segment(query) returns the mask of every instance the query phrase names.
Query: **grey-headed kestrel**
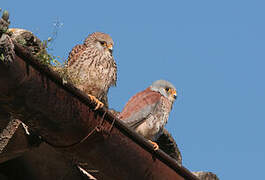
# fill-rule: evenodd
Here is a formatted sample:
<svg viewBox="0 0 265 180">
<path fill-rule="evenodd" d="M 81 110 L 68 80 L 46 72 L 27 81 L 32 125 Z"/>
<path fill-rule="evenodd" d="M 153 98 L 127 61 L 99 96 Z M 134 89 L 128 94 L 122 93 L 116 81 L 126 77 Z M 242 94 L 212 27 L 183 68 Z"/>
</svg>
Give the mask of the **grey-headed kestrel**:
<svg viewBox="0 0 265 180">
<path fill-rule="evenodd" d="M 103 107 L 103 105 L 108 106 L 107 94 L 110 86 L 115 86 L 117 77 L 117 69 L 115 61 L 112 55 L 112 51 L 114 43 L 111 37 L 107 34 L 99 32 L 94 32 L 87 37 L 82 45 L 76 45 L 69 54 L 67 68 L 67 74 L 70 79 L 75 86 L 86 93 L 97 105 L 95 109 Z"/>
<path fill-rule="evenodd" d="M 172 106 L 177 96 L 176 88 L 169 82 L 164 80 L 160 80 L 153 82 L 153 84 L 145 90 L 138 93 L 129 100 L 125 106 L 123 110 L 119 116 L 119 118 L 131 128 L 144 137 L 150 141 L 153 145 L 155 151 L 159 148 L 157 144 L 152 141 L 156 141 L 163 131 L 164 127 L 168 120 L 169 114 L 172 108 Z"/>
</svg>

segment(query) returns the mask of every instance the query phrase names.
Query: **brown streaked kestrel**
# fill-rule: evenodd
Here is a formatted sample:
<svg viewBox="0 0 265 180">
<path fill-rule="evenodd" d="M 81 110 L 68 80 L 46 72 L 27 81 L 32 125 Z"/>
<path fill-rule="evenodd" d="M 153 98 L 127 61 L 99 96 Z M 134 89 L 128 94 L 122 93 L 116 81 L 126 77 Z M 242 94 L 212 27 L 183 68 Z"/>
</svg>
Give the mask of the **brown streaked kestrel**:
<svg viewBox="0 0 265 180">
<path fill-rule="evenodd" d="M 154 150 L 156 150 L 160 147 L 153 141 L 157 140 L 163 131 L 165 124 L 167 123 L 169 114 L 172 108 L 172 106 L 177 96 L 176 88 L 169 82 L 164 80 L 159 80 L 154 82 L 151 86 L 144 90 L 138 93 L 129 100 L 125 106 L 122 112 L 120 113 L 119 118 L 130 127 L 150 141 L 154 146 Z"/>
<path fill-rule="evenodd" d="M 108 106 L 107 94 L 110 86 L 115 86 L 117 77 L 117 69 L 115 61 L 112 55 L 112 50 L 114 43 L 111 37 L 107 34 L 99 32 L 94 32 L 87 37 L 82 45 L 76 45 L 69 54 L 67 68 L 67 74 L 74 85 L 78 88 L 83 91 L 97 104 L 96 109 L 103 107 L 103 105 Z"/>
</svg>

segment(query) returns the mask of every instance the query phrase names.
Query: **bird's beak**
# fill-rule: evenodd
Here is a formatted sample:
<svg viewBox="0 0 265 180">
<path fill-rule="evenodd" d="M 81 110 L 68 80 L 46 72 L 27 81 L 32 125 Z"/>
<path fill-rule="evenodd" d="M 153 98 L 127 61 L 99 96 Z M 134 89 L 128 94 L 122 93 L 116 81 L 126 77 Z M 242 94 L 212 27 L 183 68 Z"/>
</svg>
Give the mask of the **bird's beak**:
<svg viewBox="0 0 265 180">
<path fill-rule="evenodd" d="M 113 43 L 112 45 L 111 43 L 107 45 L 107 47 L 112 54 L 113 48 Z"/>
<path fill-rule="evenodd" d="M 168 90 L 170 91 L 170 93 L 173 97 L 175 100 L 177 98 L 177 94 L 176 90 L 172 89 Z"/>
<path fill-rule="evenodd" d="M 107 45 L 107 47 L 109 50 L 113 50 L 113 43 L 112 45 L 111 43 Z"/>
</svg>

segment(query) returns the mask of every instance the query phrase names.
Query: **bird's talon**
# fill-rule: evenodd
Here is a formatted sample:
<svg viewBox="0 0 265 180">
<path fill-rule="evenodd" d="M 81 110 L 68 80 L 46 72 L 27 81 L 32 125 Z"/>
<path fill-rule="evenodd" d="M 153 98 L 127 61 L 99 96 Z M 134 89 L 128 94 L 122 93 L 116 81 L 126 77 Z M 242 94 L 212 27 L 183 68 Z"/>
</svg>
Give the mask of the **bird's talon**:
<svg viewBox="0 0 265 180">
<path fill-rule="evenodd" d="M 96 110 L 101 108 L 105 105 L 94 96 L 90 95 L 87 95 L 90 97 L 91 101 L 93 101 L 96 105 L 97 106 L 93 109 Z"/>
<path fill-rule="evenodd" d="M 97 102 L 97 107 L 96 105 L 95 110 L 102 108 L 104 105 L 102 102 L 98 101 Z"/>
<path fill-rule="evenodd" d="M 153 145 L 154 151 L 157 151 L 159 149 L 159 145 L 156 143 L 150 140 L 147 140 Z"/>
</svg>

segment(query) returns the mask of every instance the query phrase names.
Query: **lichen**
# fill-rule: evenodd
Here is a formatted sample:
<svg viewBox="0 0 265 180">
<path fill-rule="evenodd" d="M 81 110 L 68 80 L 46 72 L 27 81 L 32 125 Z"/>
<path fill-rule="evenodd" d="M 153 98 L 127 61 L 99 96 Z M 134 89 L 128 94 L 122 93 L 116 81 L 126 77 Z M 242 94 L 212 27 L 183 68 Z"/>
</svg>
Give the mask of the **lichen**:
<svg viewBox="0 0 265 180">
<path fill-rule="evenodd" d="M 25 46 L 26 44 L 26 40 L 22 38 L 18 39 L 17 41 L 20 45 Z"/>
</svg>

